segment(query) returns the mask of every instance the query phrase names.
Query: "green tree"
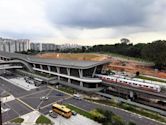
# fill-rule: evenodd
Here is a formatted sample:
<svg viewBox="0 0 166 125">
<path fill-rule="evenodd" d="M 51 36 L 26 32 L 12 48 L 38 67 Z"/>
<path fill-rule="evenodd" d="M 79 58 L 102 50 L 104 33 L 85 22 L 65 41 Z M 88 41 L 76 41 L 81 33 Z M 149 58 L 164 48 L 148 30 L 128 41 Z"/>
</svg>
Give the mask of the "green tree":
<svg viewBox="0 0 166 125">
<path fill-rule="evenodd" d="M 121 117 L 114 115 L 112 118 L 112 125 L 125 125 L 125 123 L 121 118 Z"/>
<path fill-rule="evenodd" d="M 142 53 L 143 58 L 148 59 L 146 60 L 152 61 L 154 62 L 156 67 L 160 69 L 165 67 L 166 65 L 166 42 L 165 40 L 161 41 L 163 40 L 160 40 L 150 43 L 143 48 Z"/>
<path fill-rule="evenodd" d="M 139 76 L 140 74 L 140 72 L 138 70 L 136 73 L 136 76 Z"/>
<path fill-rule="evenodd" d="M 86 47 L 84 46 L 82 46 L 82 52 L 85 52 L 86 51 Z"/>
</svg>

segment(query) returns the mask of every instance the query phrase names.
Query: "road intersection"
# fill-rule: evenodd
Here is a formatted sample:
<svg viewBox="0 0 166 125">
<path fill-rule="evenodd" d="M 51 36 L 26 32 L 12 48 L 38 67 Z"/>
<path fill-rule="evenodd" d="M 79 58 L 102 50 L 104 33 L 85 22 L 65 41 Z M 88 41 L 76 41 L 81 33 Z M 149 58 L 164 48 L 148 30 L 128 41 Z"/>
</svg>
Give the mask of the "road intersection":
<svg viewBox="0 0 166 125">
<path fill-rule="evenodd" d="M 90 111 L 97 108 L 101 108 L 107 110 L 109 110 L 122 117 L 124 120 L 129 121 L 133 121 L 138 125 L 146 124 L 155 125 L 162 125 L 160 123 L 144 117 L 140 117 L 139 115 L 119 109 L 112 107 L 94 103 L 84 100 L 77 100 L 72 97 L 72 95 L 62 92 L 58 90 L 53 86 L 42 86 L 37 89 L 34 89 L 30 91 L 26 91 L 21 88 L 17 87 L 6 81 L 2 80 L 1 79 L 0 86 L 1 89 L 6 91 L 15 97 L 15 100 L 8 102 L 3 104 L 2 107 L 6 108 L 10 108 L 11 110 L 2 114 L 3 120 L 3 122 L 6 122 L 11 120 L 17 117 L 24 115 L 33 111 L 38 111 L 43 114 L 46 115 L 48 114 L 49 110 L 51 110 L 51 105 L 56 102 L 60 102 L 64 104 L 71 104 L 84 110 L 89 111 Z M 40 96 L 41 98 L 42 96 L 46 96 L 49 98 L 46 101 L 40 100 Z"/>
</svg>

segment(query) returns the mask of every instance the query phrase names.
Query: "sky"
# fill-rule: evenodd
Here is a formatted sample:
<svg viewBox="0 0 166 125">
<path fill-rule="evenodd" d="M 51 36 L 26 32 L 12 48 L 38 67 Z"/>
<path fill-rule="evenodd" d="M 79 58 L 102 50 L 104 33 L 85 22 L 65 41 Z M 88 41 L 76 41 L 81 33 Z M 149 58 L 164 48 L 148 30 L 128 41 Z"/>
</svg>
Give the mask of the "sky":
<svg viewBox="0 0 166 125">
<path fill-rule="evenodd" d="M 88 45 L 103 44 L 113 44 L 119 42 L 121 38 L 128 38 L 133 44 L 140 43 L 145 43 L 154 41 L 159 39 L 166 40 L 166 0 L 0 0 L 0 37 L 18 39 L 29 39 L 33 42 L 43 42 L 48 43 L 63 44 L 67 43 L 72 44 Z"/>
</svg>

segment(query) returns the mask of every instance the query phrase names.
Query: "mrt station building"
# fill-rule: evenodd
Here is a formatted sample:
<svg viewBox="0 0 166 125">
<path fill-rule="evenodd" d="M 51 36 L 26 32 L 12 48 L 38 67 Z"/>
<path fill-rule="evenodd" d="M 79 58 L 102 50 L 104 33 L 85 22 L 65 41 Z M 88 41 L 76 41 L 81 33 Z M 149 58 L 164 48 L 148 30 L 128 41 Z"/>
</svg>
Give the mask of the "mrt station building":
<svg viewBox="0 0 166 125">
<path fill-rule="evenodd" d="M 102 80 L 99 79 L 94 77 L 96 73 L 97 74 L 99 74 L 103 71 L 105 64 L 106 66 L 109 62 L 108 60 L 104 61 L 80 61 L 76 60 L 56 59 L 46 59 L 33 56 L 26 55 L 22 54 L 12 53 L 0 52 L 0 60 L 3 60 L 3 65 L 4 63 L 8 64 L 12 64 L 19 65 L 23 66 L 23 70 L 25 70 L 32 73 L 41 73 L 48 74 L 54 77 L 57 82 L 57 83 L 77 89 L 84 91 L 91 92 L 99 91 L 103 89 L 102 86 Z"/>
</svg>

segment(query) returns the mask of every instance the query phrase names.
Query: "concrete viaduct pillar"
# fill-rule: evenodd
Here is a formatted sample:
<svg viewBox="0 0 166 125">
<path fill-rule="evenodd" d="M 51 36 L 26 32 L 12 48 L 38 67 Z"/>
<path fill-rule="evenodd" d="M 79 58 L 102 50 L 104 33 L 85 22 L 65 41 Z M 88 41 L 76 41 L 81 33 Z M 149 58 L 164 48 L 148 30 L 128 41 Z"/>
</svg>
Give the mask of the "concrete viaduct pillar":
<svg viewBox="0 0 166 125">
<path fill-rule="evenodd" d="M 67 68 L 67 75 L 70 76 L 70 68 Z M 71 83 L 71 79 L 69 77 L 68 79 L 68 83 Z"/>
<path fill-rule="evenodd" d="M 56 67 L 58 75 L 59 73 L 60 75 L 60 68 L 58 67 Z M 60 76 L 58 76 L 58 80 L 60 80 Z"/>
</svg>

